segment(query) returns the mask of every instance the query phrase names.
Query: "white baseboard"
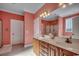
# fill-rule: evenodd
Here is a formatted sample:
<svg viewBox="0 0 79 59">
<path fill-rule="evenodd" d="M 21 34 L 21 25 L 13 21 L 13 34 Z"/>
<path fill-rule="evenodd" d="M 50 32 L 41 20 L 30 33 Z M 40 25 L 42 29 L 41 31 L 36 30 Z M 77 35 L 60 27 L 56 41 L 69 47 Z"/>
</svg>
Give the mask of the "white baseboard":
<svg viewBox="0 0 79 59">
<path fill-rule="evenodd" d="M 23 45 L 25 43 L 19 43 L 15 44 L 12 44 L 12 46 L 19 45 Z"/>
<path fill-rule="evenodd" d="M 32 46 L 32 44 L 28 44 L 23 46 L 26 47 L 24 48 Z"/>
</svg>

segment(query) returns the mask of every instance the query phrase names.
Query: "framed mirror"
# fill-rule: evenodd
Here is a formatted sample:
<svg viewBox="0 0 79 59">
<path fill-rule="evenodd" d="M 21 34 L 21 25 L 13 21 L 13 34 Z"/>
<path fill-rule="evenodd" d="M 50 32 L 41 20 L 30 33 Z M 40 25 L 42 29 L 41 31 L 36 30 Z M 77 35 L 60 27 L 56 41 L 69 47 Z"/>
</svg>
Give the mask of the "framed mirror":
<svg viewBox="0 0 79 59">
<path fill-rule="evenodd" d="M 68 32 L 72 33 L 72 38 L 77 39 L 79 39 L 79 16 L 74 16 L 76 17 L 67 18 L 65 22 L 65 32 L 67 32 L 68 34 Z"/>
</svg>

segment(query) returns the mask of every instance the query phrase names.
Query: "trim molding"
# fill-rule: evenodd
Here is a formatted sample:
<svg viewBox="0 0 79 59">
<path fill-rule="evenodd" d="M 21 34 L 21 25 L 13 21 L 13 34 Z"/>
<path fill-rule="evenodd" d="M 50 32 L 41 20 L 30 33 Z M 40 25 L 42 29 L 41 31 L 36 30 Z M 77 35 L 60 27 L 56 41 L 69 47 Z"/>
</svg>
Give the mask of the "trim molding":
<svg viewBox="0 0 79 59">
<path fill-rule="evenodd" d="M 26 48 L 32 46 L 32 44 L 27 44 L 23 46 Z"/>
<path fill-rule="evenodd" d="M 24 45 L 24 43 L 20 43 L 16 44 L 12 44 L 12 46 L 19 45 Z"/>
<path fill-rule="evenodd" d="M 0 9 L 0 11 L 3 11 L 15 14 L 20 15 L 24 16 L 22 15 L 24 14 L 16 12 L 3 9 Z"/>
</svg>

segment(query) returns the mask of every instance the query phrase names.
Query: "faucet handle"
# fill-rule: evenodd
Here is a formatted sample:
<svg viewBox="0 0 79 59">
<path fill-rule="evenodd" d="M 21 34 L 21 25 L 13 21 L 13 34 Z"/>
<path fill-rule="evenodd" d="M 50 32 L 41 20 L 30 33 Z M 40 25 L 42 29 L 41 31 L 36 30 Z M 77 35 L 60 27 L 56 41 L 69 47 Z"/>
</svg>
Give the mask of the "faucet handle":
<svg viewBox="0 0 79 59">
<path fill-rule="evenodd" d="M 75 35 L 73 32 L 72 35 Z"/>
</svg>

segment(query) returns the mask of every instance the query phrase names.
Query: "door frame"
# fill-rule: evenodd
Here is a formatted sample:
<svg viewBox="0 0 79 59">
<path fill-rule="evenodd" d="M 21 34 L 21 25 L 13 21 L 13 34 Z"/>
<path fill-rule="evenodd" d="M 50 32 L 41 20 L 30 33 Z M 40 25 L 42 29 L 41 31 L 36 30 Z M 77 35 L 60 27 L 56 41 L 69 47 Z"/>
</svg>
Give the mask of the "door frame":
<svg viewBox="0 0 79 59">
<path fill-rule="evenodd" d="M 11 21 L 14 20 L 19 20 L 17 19 L 11 19 L 10 22 L 10 43 L 12 47 L 12 45 L 11 34 Z M 23 46 L 24 44 L 24 39 L 25 35 L 24 37 L 25 34 L 25 30 L 24 32 L 25 29 L 24 24 L 24 20 L 20 20 L 18 21 L 23 21 Z"/>
</svg>

